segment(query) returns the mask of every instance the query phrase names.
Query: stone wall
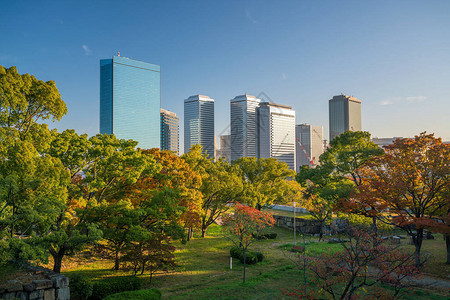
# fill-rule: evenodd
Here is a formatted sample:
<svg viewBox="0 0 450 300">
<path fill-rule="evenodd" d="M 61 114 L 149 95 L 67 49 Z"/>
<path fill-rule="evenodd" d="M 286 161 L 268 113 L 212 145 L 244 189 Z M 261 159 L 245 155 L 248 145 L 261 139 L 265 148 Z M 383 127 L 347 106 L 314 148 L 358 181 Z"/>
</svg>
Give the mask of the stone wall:
<svg viewBox="0 0 450 300">
<path fill-rule="evenodd" d="M 296 218 L 296 222 L 295 223 L 297 231 L 298 232 L 306 234 L 318 234 L 320 231 L 320 227 L 321 225 L 319 221 L 315 220 Z M 294 218 L 285 216 L 273 215 L 273 216 L 276 221 L 276 226 L 291 229 L 295 228 L 294 227 Z M 326 229 L 328 228 L 323 228 Z"/>
<path fill-rule="evenodd" d="M 69 278 L 63 275 L 55 273 L 42 267 L 34 267 L 28 266 L 29 271 L 28 275 L 19 277 L 18 279 L 12 280 L 1 284 L 0 289 L 0 299 L 40 300 L 70 300 Z"/>
</svg>

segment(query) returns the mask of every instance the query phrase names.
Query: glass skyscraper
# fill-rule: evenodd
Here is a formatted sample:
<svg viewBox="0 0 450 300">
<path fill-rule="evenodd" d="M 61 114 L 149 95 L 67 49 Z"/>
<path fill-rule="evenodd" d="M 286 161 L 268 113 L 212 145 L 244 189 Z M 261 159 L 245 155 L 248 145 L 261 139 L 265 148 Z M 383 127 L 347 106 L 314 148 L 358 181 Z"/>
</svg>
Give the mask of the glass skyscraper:
<svg viewBox="0 0 450 300">
<path fill-rule="evenodd" d="M 295 111 L 289 106 L 266 102 L 261 102 L 257 110 L 258 125 L 257 129 L 258 145 L 258 158 L 276 158 L 281 161 L 286 162 L 289 167 L 294 171 L 296 166 L 295 155 Z"/>
<path fill-rule="evenodd" d="M 160 66 L 138 61 L 123 57 L 113 55 L 112 59 L 104 59 L 100 60 L 100 133 L 115 134 L 117 138 L 124 139 L 132 139 L 138 142 L 138 147 L 145 149 L 152 148 L 160 148 L 160 104 L 161 100 L 160 83 Z"/>
<path fill-rule="evenodd" d="M 179 119 L 177 115 L 173 112 L 168 111 L 161 108 L 161 149 L 164 150 L 174 151 L 178 156 L 179 152 Z"/>
<path fill-rule="evenodd" d="M 362 131 L 361 120 L 361 101 L 354 97 L 347 96 L 342 94 L 343 95 L 334 96 L 329 102 L 329 129 L 330 141 L 334 139 L 334 138 L 348 130 L 353 131 Z"/>
<path fill-rule="evenodd" d="M 256 135 L 257 125 L 256 110 L 261 100 L 254 96 L 246 94 L 234 97 L 230 102 L 231 139 L 231 160 L 235 160 L 242 157 L 255 157 L 257 154 L 257 140 Z"/>
<path fill-rule="evenodd" d="M 204 152 L 206 151 L 210 158 L 214 158 L 215 154 L 214 127 L 214 100 L 207 96 L 203 95 L 194 95 L 184 101 L 184 151 L 185 153 L 189 151 L 191 146 L 197 144 L 201 145 Z"/>
</svg>

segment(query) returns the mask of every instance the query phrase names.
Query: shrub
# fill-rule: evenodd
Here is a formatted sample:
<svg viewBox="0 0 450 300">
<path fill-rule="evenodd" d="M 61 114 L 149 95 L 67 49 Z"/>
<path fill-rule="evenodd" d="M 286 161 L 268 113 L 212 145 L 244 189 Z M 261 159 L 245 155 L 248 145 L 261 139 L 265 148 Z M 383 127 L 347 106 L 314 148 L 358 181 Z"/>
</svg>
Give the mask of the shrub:
<svg viewBox="0 0 450 300">
<path fill-rule="evenodd" d="M 141 279 L 137 277 L 133 276 L 128 276 L 126 277 L 114 277 L 106 278 L 94 283 L 92 295 L 89 299 L 96 300 L 100 300 L 108 296 L 119 292 L 139 290 L 142 285 Z"/>
<path fill-rule="evenodd" d="M 93 285 L 91 281 L 85 276 L 80 274 L 74 274 L 69 277 L 70 281 L 70 293 L 71 299 L 78 300 L 85 300 L 89 298 L 92 294 L 93 290 Z"/>
<path fill-rule="evenodd" d="M 144 290 L 130 291 L 113 294 L 103 299 L 106 300 L 119 300 L 124 299 L 145 300 L 157 300 L 161 299 L 161 292 L 157 289 L 147 289 L 149 290 Z"/>
<path fill-rule="evenodd" d="M 258 262 L 262 262 L 264 258 L 264 255 L 260 252 L 254 252 L 257 258 Z"/>
<path fill-rule="evenodd" d="M 246 264 L 257 264 L 255 263 L 260 262 L 264 259 L 264 255 L 260 252 L 258 252 L 246 251 Z M 241 261 L 241 263 L 244 263 L 244 259 L 242 250 L 238 247 L 235 246 L 230 249 L 230 256 Z"/>
<path fill-rule="evenodd" d="M 259 240 L 266 239 L 275 239 L 277 237 L 277 233 L 263 233 L 259 235 L 253 235 L 253 237 Z"/>
<path fill-rule="evenodd" d="M 240 259 L 240 257 L 242 253 L 241 249 L 239 247 L 233 246 L 230 250 L 230 256 L 236 259 Z"/>
</svg>

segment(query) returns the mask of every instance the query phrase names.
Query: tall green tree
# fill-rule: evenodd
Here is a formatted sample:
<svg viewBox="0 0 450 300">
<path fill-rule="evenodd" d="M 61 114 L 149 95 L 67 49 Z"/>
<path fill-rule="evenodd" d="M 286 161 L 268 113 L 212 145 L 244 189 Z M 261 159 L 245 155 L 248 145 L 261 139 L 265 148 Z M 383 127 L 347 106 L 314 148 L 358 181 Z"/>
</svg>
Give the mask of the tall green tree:
<svg viewBox="0 0 450 300">
<path fill-rule="evenodd" d="M 346 181 L 350 179 L 356 187 L 361 185 L 364 179 L 362 167 L 375 157 L 380 156 L 384 154 L 384 150 L 371 141 L 371 137 L 369 132 L 357 131 L 347 131 L 333 139 L 330 143 L 330 147 L 320 156 L 319 160 L 322 168 L 331 171 L 331 176 L 338 180 Z M 350 212 L 372 218 L 372 224 L 375 235 L 377 231 L 377 219 L 373 214 L 377 211 L 376 207 L 367 206 L 362 209 L 358 209 Z M 344 204 L 338 202 L 337 208 L 347 212 Z M 340 197 L 345 201 L 348 197 Z M 342 187 L 347 190 L 345 183 Z"/>
<path fill-rule="evenodd" d="M 293 179 L 295 176 L 295 172 L 289 169 L 287 164 L 274 158 L 262 158 L 258 159 L 254 157 L 244 157 L 233 162 L 233 165 L 237 167 L 243 182 L 243 192 L 240 197 L 239 202 L 247 204 L 260 210 L 265 205 L 270 205 L 276 203 L 284 203 L 292 201 L 294 199 L 287 199 L 287 195 L 292 195 L 292 185 L 287 183 L 287 180 Z"/>
<path fill-rule="evenodd" d="M 200 215 L 201 223 L 201 236 L 205 238 L 207 228 L 222 216 L 225 212 L 229 210 L 229 203 L 236 200 L 242 192 L 242 181 L 239 175 L 238 170 L 235 166 L 231 166 L 224 160 L 219 160 L 215 162 L 203 153 L 200 145 L 194 145 L 189 152 L 185 153 L 182 157 L 191 167 L 195 172 L 201 176 L 201 185 L 200 189 L 202 202 Z"/>
</svg>

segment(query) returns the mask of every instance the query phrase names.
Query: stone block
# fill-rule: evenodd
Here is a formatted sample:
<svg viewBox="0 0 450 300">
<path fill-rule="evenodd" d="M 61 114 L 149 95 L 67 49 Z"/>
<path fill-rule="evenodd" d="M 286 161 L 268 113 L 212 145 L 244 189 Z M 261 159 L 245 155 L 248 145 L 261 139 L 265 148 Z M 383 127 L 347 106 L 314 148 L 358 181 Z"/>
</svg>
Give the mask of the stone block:
<svg viewBox="0 0 450 300">
<path fill-rule="evenodd" d="M 61 288 L 56 290 L 56 300 L 70 300 L 70 290 L 67 286 L 66 288 Z"/>
<path fill-rule="evenodd" d="M 30 292 L 36 290 L 36 284 L 32 283 L 28 283 L 23 285 L 23 289 L 28 292 Z"/>
<path fill-rule="evenodd" d="M 56 293 L 55 289 L 51 288 L 53 289 L 50 289 L 44 290 L 44 300 L 55 300 L 56 298 Z"/>
<path fill-rule="evenodd" d="M 41 279 L 43 280 L 34 280 L 32 283 L 36 284 L 36 288 L 37 290 L 50 288 L 53 287 L 53 284 L 51 280 L 45 279 Z"/>
<path fill-rule="evenodd" d="M 21 282 L 17 280 L 9 280 L 8 283 L 7 288 L 7 292 L 14 292 L 21 291 L 23 290 L 23 286 L 22 282 Z"/>
<path fill-rule="evenodd" d="M 15 297 L 20 300 L 27 300 L 29 299 L 28 294 L 28 292 L 20 291 L 22 292 L 17 292 Z"/>
<path fill-rule="evenodd" d="M 15 299 L 16 297 L 15 298 L 16 293 L 14 292 L 10 293 L 6 293 L 2 295 L 2 299 Z"/>
<path fill-rule="evenodd" d="M 58 288 L 64 288 L 69 286 L 69 278 L 63 275 L 53 276 L 52 279 L 53 287 Z"/>
<path fill-rule="evenodd" d="M 29 299 L 32 300 L 43 298 L 44 294 L 44 290 L 37 290 L 35 291 L 34 291 L 30 293 L 29 294 Z"/>
</svg>

